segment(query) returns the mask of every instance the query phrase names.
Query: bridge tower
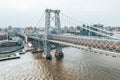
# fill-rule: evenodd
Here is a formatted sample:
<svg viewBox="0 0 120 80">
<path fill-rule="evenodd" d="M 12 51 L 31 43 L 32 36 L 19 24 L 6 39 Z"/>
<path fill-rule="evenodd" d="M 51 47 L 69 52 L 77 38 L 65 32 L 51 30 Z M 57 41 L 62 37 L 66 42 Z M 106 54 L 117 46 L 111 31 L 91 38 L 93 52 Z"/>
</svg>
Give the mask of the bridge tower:
<svg viewBox="0 0 120 80">
<path fill-rule="evenodd" d="M 55 34 L 60 35 L 61 34 L 61 30 L 60 17 L 59 12 L 60 14 L 60 10 L 56 10 L 55 13 L 55 25 L 57 33 Z M 60 44 L 56 44 L 56 48 L 55 57 L 59 58 L 63 57 L 62 46 Z"/>
<path fill-rule="evenodd" d="M 44 47 L 44 52 L 46 55 L 46 59 L 50 59 L 48 60 L 52 59 L 52 57 L 50 53 L 51 47 L 49 42 L 47 41 L 50 36 L 49 37 L 50 31 L 51 21 L 50 23 L 51 14 L 52 12 L 55 16 L 55 25 L 56 31 L 57 33 L 55 34 L 59 35 L 61 33 L 60 26 L 61 28 L 60 21 L 60 15 L 59 17 L 60 10 L 56 10 L 46 9 L 45 11 L 46 15 L 45 20 L 45 34 Z M 55 44 L 56 48 L 56 51 L 55 56 L 58 57 L 60 56 L 63 57 L 62 48 L 60 44 Z"/>
</svg>

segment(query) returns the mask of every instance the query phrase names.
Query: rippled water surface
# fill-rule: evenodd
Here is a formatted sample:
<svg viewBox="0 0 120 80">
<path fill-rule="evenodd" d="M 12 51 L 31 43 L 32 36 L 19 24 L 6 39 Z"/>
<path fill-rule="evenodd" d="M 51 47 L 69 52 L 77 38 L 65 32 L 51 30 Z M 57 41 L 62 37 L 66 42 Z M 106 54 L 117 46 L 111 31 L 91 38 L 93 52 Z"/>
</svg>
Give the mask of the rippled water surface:
<svg viewBox="0 0 120 80">
<path fill-rule="evenodd" d="M 44 59 L 42 59 L 40 53 L 33 54 L 29 53 L 24 54 L 26 55 L 21 55 L 21 57 L 20 59 L 5 61 L 0 62 L 0 80 L 120 80 L 120 58 L 110 57 L 112 56 L 107 56 L 103 54 L 98 54 L 82 51 L 80 49 L 70 48 L 63 48 L 64 56 L 63 60 L 57 60 L 53 57 L 52 61 L 47 61 Z"/>
</svg>

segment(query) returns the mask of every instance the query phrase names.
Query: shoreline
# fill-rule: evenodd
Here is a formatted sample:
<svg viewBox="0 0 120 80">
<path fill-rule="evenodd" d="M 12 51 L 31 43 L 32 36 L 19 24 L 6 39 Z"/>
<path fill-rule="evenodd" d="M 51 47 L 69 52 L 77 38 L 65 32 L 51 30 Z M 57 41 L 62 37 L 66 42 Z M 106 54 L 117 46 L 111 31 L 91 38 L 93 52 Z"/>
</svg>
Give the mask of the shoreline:
<svg viewBox="0 0 120 80">
<path fill-rule="evenodd" d="M 7 52 L 3 51 L 5 52 L 0 52 L 0 61 L 3 61 L 15 59 L 19 59 L 20 58 L 20 54 L 17 52 L 25 47 L 24 46 L 21 46 L 15 49 L 10 51 L 5 51 Z"/>
</svg>

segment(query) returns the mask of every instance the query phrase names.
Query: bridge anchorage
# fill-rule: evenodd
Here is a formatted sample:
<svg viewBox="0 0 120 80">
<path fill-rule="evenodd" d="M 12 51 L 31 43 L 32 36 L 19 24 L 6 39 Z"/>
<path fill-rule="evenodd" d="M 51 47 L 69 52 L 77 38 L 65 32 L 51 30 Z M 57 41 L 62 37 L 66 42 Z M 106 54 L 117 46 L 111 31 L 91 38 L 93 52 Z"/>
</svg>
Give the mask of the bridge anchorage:
<svg viewBox="0 0 120 80">
<path fill-rule="evenodd" d="M 43 44 L 44 48 L 44 54 L 46 54 L 46 59 L 47 59 L 51 60 L 52 58 L 51 53 L 50 55 L 51 47 L 53 47 L 49 45 L 54 44 L 56 49 L 55 56 L 57 58 L 63 57 L 63 55 L 62 48 L 60 44 L 56 44 L 49 42 L 48 41 L 49 37 L 50 39 L 50 33 L 51 35 L 50 30 L 51 24 L 50 20 L 51 16 L 51 13 L 53 13 L 55 17 L 55 23 L 54 21 L 56 31 L 56 35 L 60 35 L 61 33 L 61 29 L 60 31 L 61 26 L 60 21 L 60 14 L 59 16 L 60 10 L 56 10 L 46 9 L 45 12 L 46 13 L 45 20 L 45 39 Z"/>
</svg>

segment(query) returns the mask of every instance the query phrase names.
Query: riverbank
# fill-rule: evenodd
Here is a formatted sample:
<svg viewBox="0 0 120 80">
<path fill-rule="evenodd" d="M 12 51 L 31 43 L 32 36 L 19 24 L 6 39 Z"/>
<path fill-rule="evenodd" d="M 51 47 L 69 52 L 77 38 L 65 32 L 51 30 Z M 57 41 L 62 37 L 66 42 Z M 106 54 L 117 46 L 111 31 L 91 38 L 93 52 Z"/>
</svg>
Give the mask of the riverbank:
<svg viewBox="0 0 120 80">
<path fill-rule="evenodd" d="M 3 54 L 5 54 L 12 53 L 21 49 L 25 47 L 23 46 L 14 46 L 10 47 L 4 47 L 0 48 L 0 55 Z"/>
<path fill-rule="evenodd" d="M 25 47 L 21 46 L 15 46 L 13 47 L 8 47 L 0 48 L 0 61 L 11 60 L 12 59 L 16 59 L 20 58 L 19 52 L 21 52 L 19 51 Z"/>
<path fill-rule="evenodd" d="M 12 59 L 16 59 L 20 58 L 20 57 L 19 53 L 14 53 L 16 54 L 12 54 L 5 56 L 4 54 L 4 57 L 0 58 L 0 61 L 11 60 Z"/>
</svg>

